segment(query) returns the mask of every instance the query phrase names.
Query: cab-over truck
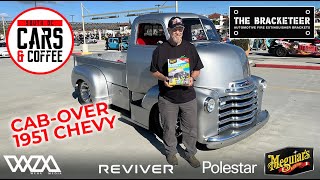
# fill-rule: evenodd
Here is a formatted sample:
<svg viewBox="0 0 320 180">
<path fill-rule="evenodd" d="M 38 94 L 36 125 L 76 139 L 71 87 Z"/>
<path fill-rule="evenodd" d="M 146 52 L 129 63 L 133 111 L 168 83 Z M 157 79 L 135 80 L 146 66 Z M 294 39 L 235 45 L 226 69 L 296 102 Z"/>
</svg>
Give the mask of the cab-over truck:
<svg viewBox="0 0 320 180">
<path fill-rule="evenodd" d="M 262 77 L 251 75 L 249 63 L 245 52 L 237 46 L 220 42 L 220 37 L 211 21 L 206 17 L 190 13 L 161 13 L 159 14 L 149 14 L 136 17 L 132 25 L 131 40 L 127 51 L 98 53 L 87 55 L 74 55 L 75 65 L 72 72 L 72 84 L 75 89 L 75 98 L 82 104 L 104 101 L 115 107 L 119 107 L 127 112 L 123 114 L 124 118 L 155 133 L 161 138 L 162 132 L 161 117 L 159 116 L 158 101 L 159 90 L 157 82 L 149 70 L 153 52 L 159 43 L 166 41 L 169 37 L 167 26 L 169 19 L 174 16 L 180 16 L 183 20 L 185 27 L 183 38 L 195 45 L 204 66 L 199 77 L 194 84 L 197 98 L 198 118 L 198 144 L 209 149 L 217 149 L 237 142 L 252 134 L 265 125 L 269 118 L 268 110 L 262 110 L 262 100 L 266 82 Z M 177 138 L 181 138 L 180 120 L 177 118 L 176 134 Z M 204 38 L 198 40 L 196 32 L 204 32 Z"/>
</svg>

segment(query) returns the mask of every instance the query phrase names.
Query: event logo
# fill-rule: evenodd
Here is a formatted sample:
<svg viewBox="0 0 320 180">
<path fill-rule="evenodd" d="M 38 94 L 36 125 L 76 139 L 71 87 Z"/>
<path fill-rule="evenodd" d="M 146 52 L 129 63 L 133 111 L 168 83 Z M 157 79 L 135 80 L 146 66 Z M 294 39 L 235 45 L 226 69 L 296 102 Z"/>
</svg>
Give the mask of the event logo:
<svg viewBox="0 0 320 180">
<path fill-rule="evenodd" d="M 313 160 L 313 148 L 303 148 L 289 147 L 287 148 L 281 149 L 273 152 L 267 153 L 265 155 L 265 172 L 266 174 L 287 175 L 292 175 L 301 173 L 313 170 L 314 169 Z"/>
<path fill-rule="evenodd" d="M 25 171 L 29 170 L 31 174 L 42 174 L 46 169 L 48 172 L 48 174 L 61 174 L 61 171 L 55 160 L 52 155 L 48 155 L 47 159 L 42 155 L 32 155 L 28 158 L 24 155 L 23 155 L 19 158 L 18 158 L 14 155 L 4 155 L 4 157 L 8 165 L 12 172 L 17 172 L 18 168 L 21 172 L 27 172 Z"/>
<path fill-rule="evenodd" d="M 27 9 L 18 15 L 11 23 L 8 30 L 6 41 L 9 54 L 13 62 L 20 68 L 28 73 L 37 74 L 49 74 L 61 68 L 68 60 L 72 54 L 74 41 L 72 29 L 69 23 L 61 14 L 54 10 L 43 7 L 37 7 L 35 8 Z"/>
</svg>

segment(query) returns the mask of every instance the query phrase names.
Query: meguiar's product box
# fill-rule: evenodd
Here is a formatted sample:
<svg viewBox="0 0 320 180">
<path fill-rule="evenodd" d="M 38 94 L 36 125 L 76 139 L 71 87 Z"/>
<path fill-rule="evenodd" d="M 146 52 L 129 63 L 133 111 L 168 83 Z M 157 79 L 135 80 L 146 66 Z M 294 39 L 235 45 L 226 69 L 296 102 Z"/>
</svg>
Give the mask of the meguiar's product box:
<svg viewBox="0 0 320 180">
<path fill-rule="evenodd" d="M 168 59 L 168 71 L 169 85 L 173 86 L 176 85 L 188 85 L 190 80 L 190 69 L 189 58 L 183 57 L 179 57 L 181 58 L 172 59 Z"/>
</svg>

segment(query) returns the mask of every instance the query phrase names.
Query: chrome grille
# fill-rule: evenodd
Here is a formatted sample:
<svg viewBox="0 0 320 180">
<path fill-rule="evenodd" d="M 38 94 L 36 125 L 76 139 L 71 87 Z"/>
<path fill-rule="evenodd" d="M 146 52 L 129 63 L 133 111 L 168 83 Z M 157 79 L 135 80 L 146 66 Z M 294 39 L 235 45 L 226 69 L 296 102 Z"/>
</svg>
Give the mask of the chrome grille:
<svg viewBox="0 0 320 180">
<path fill-rule="evenodd" d="M 239 93 L 239 95 L 233 95 L 238 93 L 233 93 L 219 99 L 219 121 L 218 123 L 219 127 L 218 132 L 222 132 L 229 129 L 243 127 L 251 124 L 254 122 L 256 113 L 257 113 L 258 104 L 258 99 L 256 90 L 253 90 L 256 88 L 250 88 L 251 92 L 246 92 L 243 94 Z"/>
</svg>

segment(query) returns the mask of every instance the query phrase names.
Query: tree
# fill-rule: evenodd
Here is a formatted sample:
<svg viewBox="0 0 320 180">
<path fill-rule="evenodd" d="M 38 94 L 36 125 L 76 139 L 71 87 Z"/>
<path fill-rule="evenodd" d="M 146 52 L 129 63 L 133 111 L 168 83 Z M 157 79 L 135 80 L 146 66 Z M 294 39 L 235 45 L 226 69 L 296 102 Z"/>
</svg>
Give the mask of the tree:
<svg viewBox="0 0 320 180">
<path fill-rule="evenodd" d="M 220 24 L 218 20 L 212 20 L 213 24 L 215 25 L 219 25 Z"/>
</svg>

